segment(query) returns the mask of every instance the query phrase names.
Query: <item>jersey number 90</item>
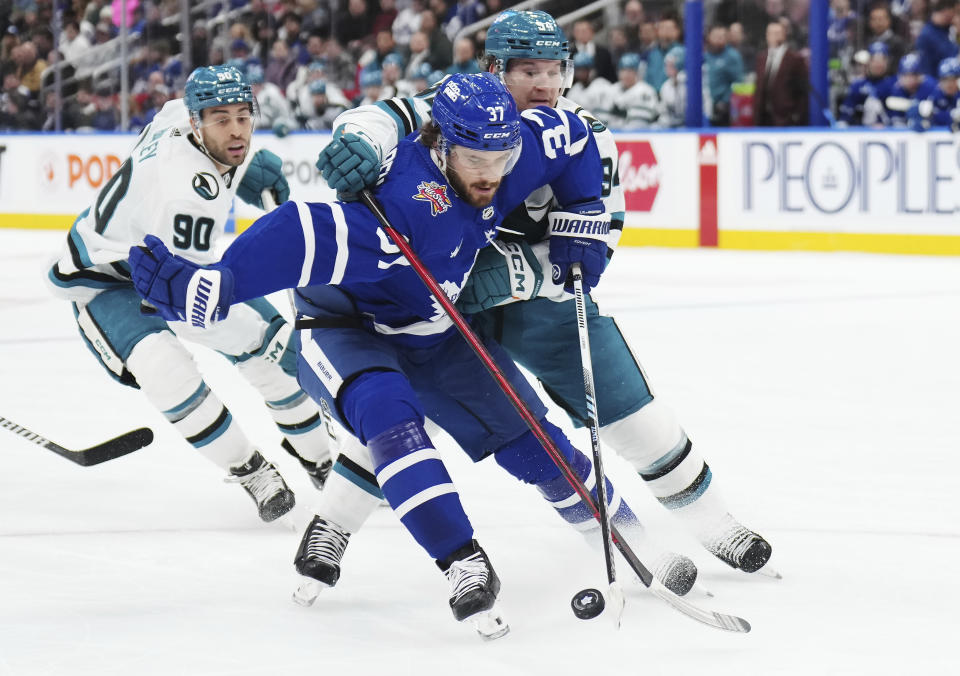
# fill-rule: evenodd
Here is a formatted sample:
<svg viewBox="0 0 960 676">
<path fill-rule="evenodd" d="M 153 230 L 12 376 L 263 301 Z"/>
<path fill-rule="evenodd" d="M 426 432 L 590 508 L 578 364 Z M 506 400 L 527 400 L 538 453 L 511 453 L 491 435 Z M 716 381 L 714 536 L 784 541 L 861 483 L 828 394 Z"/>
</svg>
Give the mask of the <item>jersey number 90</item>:
<svg viewBox="0 0 960 676">
<path fill-rule="evenodd" d="M 195 220 L 192 216 L 185 214 L 176 214 L 173 226 L 174 232 L 173 245 L 179 249 L 193 249 L 199 251 L 209 251 L 211 240 L 211 235 L 214 223 L 213 219 L 208 217 L 200 217 Z"/>
</svg>

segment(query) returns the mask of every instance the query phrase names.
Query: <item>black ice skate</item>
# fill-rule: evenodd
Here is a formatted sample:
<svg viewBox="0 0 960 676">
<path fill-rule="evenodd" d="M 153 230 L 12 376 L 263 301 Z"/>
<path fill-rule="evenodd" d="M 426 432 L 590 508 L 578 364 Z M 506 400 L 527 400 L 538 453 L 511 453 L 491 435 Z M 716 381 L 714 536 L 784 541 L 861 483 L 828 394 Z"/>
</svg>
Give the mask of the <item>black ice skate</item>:
<svg viewBox="0 0 960 676">
<path fill-rule="evenodd" d="M 449 604 L 455 618 L 459 621 L 469 619 L 483 638 L 490 640 L 501 637 L 509 632 L 509 627 L 504 620 L 496 602 L 500 587 L 500 581 L 486 555 L 475 540 L 456 551 L 445 560 L 435 562 L 444 573 L 451 585 Z"/>
<path fill-rule="evenodd" d="M 703 539 L 704 546 L 719 559 L 733 568 L 749 573 L 757 572 L 766 565 L 772 554 L 772 547 L 762 536 L 746 528 L 728 513 L 708 538 Z M 779 574 L 774 571 L 770 570 L 768 574 L 780 578 Z"/>
<path fill-rule="evenodd" d="M 310 477 L 311 481 L 318 490 L 322 490 L 333 464 L 332 459 L 327 459 L 318 463 L 312 461 L 304 458 L 299 454 L 288 440 L 285 437 L 280 444 L 291 456 L 295 457 Z"/>
<path fill-rule="evenodd" d="M 259 511 L 260 518 L 267 523 L 273 521 L 290 511 L 294 507 L 295 501 L 294 493 L 288 487 L 274 465 L 264 459 L 260 452 L 256 451 L 244 465 L 232 468 L 231 473 L 224 481 L 234 483 L 240 483 L 256 503 Z"/>
<path fill-rule="evenodd" d="M 297 572 L 305 578 L 293 595 L 293 600 L 300 605 L 307 606 L 312 605 L 322 588 L 335 586 L 339 578 L 341 569 L 340 565 L 350 534 L 337 524 L 315 516 L 306 529 L 299 546 L 294 563 Z"/>
</svg>

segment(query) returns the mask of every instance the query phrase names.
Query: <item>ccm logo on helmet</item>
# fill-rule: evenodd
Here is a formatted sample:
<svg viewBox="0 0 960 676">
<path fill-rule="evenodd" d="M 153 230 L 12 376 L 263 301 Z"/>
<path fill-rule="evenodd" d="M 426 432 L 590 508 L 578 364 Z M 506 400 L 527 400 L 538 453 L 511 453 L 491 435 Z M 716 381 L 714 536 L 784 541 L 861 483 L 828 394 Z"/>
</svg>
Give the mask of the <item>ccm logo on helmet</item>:
<svg viewBox="0 0 960 676">
<path fill-rule="evenodd" d="M 483 136 L 484 139 L 496 139 L 505 138 L 510 136 L 510 132 L 493 132 L 489 133 L 485 133 Z"/>
<path fill-rule="evenodd" d="M 559 47 L 561 43 L 555 40 L 537 40 L 534 45 L 538 46 Z"/>
</svg>

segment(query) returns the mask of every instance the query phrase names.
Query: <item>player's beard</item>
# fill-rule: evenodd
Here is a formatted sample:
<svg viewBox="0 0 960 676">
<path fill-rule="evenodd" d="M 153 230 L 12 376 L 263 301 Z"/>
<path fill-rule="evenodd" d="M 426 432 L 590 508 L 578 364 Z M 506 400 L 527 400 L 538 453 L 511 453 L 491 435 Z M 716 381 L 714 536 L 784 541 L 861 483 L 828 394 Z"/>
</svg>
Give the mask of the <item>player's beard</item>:
<svg viewBox="0 0 960 676">
<path fill-rule="evenodd" d="M 250 149 L 250 139 L 241 140 L 231 139 L 219 144 L 215 144 L 204 138 L 204 146 L 209 156 L 216 162 L 227 167 L 233 167 L 240 166 L 244 161 Z M 227 153 L 227 148 L 242 142 L 244 146 L 244 152 L 238 157 L 232 157 Z"/>
<path fill-rule="evenodd" d="M 448 164 L 446 172 L 446 176 L 454 191 L 466 202 L 471 206 L 477 208 L 487 207 L 491 203 L 502 180 L 492 181 L 476 181 L 468 185 L 456 171 Z M 479 194 L 475 191 L 480 188 L 491 189 L 489 193 L 483 194 Z"/>
</svg>

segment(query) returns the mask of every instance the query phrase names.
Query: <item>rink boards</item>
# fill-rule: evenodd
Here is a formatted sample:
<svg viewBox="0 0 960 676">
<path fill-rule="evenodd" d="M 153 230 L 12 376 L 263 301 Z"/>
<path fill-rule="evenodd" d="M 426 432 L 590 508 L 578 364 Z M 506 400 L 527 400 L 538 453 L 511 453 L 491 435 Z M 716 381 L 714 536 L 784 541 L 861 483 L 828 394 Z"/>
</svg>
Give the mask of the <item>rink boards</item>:
<svg viewBox="0 0 960 676">
<path fill-rule="evenodd" d="M 947 132 L 749 130 L 725 131 L 617 133 L 620 156 L 619 178 L 625 190 L 626 208 L 623 245 L 691 247 L 710 246 L 734 249 L 892 252 L 896 253 L 960 255 L 960 221 L 954 217 L 960 197 L 960 153 L 952 135 Z M 131 134 L 0 134 L 0 227 L 66 229 L 120 165 L 135 140 Z M 335 198 L 313 165 L 317 154 L 330 137 L 326 134 L 296 133 L 282 139 L 260 132 L 256 142 L 282 156 L 294 200 L 321 201 Z M 237 201 L 234 220 L 227 228 L 242 230 L 260 214 L 258 209 Z"/>
</svg>

